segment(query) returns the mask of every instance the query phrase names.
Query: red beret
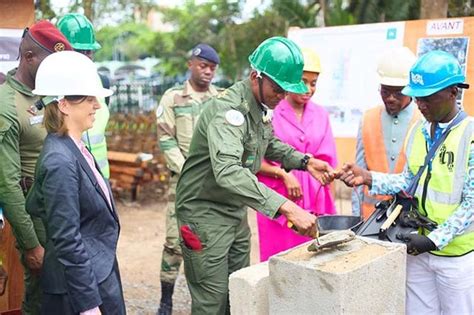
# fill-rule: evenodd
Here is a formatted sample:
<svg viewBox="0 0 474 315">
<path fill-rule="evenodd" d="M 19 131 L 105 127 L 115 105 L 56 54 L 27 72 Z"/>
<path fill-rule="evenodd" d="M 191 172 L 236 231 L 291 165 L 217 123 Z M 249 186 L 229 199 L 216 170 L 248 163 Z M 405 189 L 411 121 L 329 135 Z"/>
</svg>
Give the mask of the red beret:
<svg viewBox="0 0 474 315">
<path fill-rule="evenodd" d="M 35 24 L 30 27 L 27 31 L 30 36 L 37 44 L 51 53 L 66 50 L 74 50 L 64 35 L 50 22 L 45 20 L 41 20 Z"/>
</svg>

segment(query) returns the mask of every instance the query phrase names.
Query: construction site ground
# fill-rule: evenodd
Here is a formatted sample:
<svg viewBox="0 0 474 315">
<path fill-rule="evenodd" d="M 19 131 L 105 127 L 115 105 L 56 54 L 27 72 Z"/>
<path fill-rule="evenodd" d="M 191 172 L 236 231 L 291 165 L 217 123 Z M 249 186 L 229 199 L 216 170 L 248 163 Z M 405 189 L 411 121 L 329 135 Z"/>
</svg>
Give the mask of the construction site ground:
<svg viewBox="0 0 474 315">
<path fill-rule="evenodd" d="M 118 249 L 118 254 L 127 311 L 130 315 L 156 314 L 158 308 L 160 295 L 160 284 L 159 277 L 162 249 L 165 236 L 165 219 L 166 203 L 159 193 L 154 197 L 153 191 L 148 191 L 135 202 L 130 202 L 128 198 L 116 198 L 121 222 L 121 232 Z M 178 315 L 190 314 L 191 300 L 183 273 L 181 272 L 176 285 L 173 300 L 173 314 Z M 258 241 L 255 215 L 254 211 L 249 211 L 249 221 L 252 232 L 251 264 L 259 262 L 258 249 Z M 335 204 L 347 214 L 349 205 L 348 200 L 338 200 Z"/>
</svg>

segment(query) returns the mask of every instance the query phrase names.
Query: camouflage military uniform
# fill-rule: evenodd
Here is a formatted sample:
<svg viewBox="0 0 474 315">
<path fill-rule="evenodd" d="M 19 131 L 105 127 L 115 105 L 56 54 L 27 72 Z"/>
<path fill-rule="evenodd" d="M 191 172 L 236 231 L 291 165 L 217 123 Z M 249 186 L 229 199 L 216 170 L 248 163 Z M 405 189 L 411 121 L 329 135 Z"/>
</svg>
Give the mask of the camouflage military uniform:
<svg viewBox="0 0 474 315">
<path fill-rule="evenodd" d="M 182 255 L 178 240 L 178 234 L 175 210 L 175 196 L 177 180 L 185 160 L 188 154 L 191 138 L 201 110 L 201 102 L 218 93 L 218 89 L 211 85 L 208 91 L 204 92 L 196 92 L 187 80 L 184 85 L 172 88 L 165 92 L 160 102 L 157 112 L 157 118 L 160 150 L 164 153 L 167 164 L 173 175 L 170 180 L 166 220 L 166 240 L 163 251 L 160 276 L 160 280 L 169 283 L 174 283 L 178 275 L 179 269 L 182 262 Z"/>
<path fill-rule="evenodd" d="M 271 189 L 257 181 L 255 174 L 259 171 L 263 157 L 271 160 L 280 161 L 286 169 L 301 169 L 304 155 L 274 137 L 271 123 L 263 120 L 263 113 L 261 105 L 257 103 L 251 89 L 250 79 L 237 83 L 216 97 L 206 102 L 193 136 L 188 157 L 177 185 L 176 204 L 178 226 L 187 225 L 199 238 L 203 246 L 203 250 L 194 250 L 181 243 L 185 272 L 192 299 L 192 314 L 224 314 L 229 312 L 228 299 L 228 276 L 233 272 L 249 265 L 250 239 L 250 230 L 246 219 L 247 206 L 257 209 L 267 216 L 273 218 L 286 199 Z"/>
</svg>

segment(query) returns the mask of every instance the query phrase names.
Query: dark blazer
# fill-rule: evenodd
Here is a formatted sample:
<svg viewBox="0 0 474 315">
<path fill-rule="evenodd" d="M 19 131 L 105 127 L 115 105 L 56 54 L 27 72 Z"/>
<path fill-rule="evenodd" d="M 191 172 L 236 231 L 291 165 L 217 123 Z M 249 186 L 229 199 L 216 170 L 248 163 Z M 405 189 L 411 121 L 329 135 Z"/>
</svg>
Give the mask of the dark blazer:
<svg viewBox="0 0 474 315">
<path fill-rule="evenodd" d="M 50 133 L 45 140 L 43 149 L 36 166 L 35 182 L 27 197 L 26 204 L 27 211 L 33 216 L 40 217 L 45 225 L 46 233 L 45 255 L 41 277 L 41 283 L 44 294 L 66 294 L 75 313 L 90 309 L 102 303 L 100 284 L 106 280 L 113 272 L 118 272 L 116 261 L 116 250 L 120 227 L 112 196 L 112 206 L 110 206 L 93 173 L 87 162 L 74 142 L 69 136 L 60 136 Z"/>
</svg>

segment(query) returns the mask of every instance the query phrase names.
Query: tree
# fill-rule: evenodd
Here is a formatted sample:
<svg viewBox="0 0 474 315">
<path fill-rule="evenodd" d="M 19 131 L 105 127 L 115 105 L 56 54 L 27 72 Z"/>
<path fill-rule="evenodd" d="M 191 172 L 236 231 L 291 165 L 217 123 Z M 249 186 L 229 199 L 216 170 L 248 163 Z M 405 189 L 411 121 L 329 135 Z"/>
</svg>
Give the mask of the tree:
<svg viewBox="0 0 474 315">
<path fill-rule="evenodd" d="M 168 33 L 157 33 L 154 42 L 152 54 L 163 60 L 159 66 L 160 70 L 169 75 L 175 75 L 186 71 L 186 61 L 192 48 L 200 42 L 207 43 L 217 48 L 222 38 L 222 34 L 225 34 L 225 30 L 233 28 L 238 18 L 240 17 L 241 1 L 214 0 L 197 6 L 194 0 L 187 0 L 182 7 L 168 8 L 157 8 L 164 15 L 164 21 L 174 25 L 175 31 Z M 223 69 L 225 69 L 225 57 L 222 58 Z"/>
<path fill-rule="evenodd" d="M 112 26 L 104 27 L 97 32 L 97 40 L 102 46 L 102 48 L 96 52 L 95 59 L 99 61 L 116 59 L 124 61 L 135 60 L 144 55 L 149 55 L 153 48 L 153 42 L 155 38 L 155 33 L 144 24 L 128 22 L 117 26 Z"/>
<path fill-rule="evenodd" d="M 37 19 L 50 19 L 56 16 L 56 14 L 52 9 L 49 0 L 36 0 L 35 3 L 35 7 L 36 11 Z"/>
<path fill-rule="evenodd" d="M 303 28 L 314 27 L 318 26 L 317 23 L 317 17 L 321 10 L 321 5 L 318 0 L 308 1 L 297 1 L 277 0 L 273 0 L 272 9 L 276 11 L 279 15 L 285 18 L 288 26 L 297 26 Z"/>
<path fill-rule="evenodd" d="M 422 19 L 423 19 L 446 18 L 448 13 L 448 0 L 421 0 L 420 17 Z"/>
</svg>

